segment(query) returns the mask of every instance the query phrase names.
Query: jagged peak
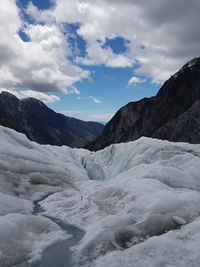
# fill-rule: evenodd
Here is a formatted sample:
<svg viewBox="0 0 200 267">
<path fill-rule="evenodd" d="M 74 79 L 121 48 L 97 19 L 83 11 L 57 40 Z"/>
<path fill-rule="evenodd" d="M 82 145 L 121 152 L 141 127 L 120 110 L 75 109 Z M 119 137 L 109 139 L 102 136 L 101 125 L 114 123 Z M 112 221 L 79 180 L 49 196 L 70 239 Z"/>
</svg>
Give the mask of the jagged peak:
<svg viewBox="0 0 200 267">
<path fill-rule="evenodd" d="M 43 105 L 45 104 L 41 101 L 37 99 L 30 97 L 26 98 L 21 99 L 22 102 L 32 103 L 42 105 Z"/>
<path fill-rule="evenodd" d="M 0 93 L 0 97 L 8 98 L 9 99 L 15 99 L 19 100 L 15 95 L 7 91 L 3 91 Z"/>
<path fill-rule="evenodd" d="M 26 102 L 30 104 L 32 103 L 42 105 L 43 105 L 45 104 L 41 101 L 37 99 L 31 97 L 20 99 L 18 98 L 13 94 L 7 91 L 3 91 L 0 93 L 0 97 L 4 98 L 5 99 L 9 99 L 7 100 L 13 99 L 17 100 L 21 102 Z"/>
<path fill-rule="evenodd" d="M 199 65 L 200 63 L 200 57 L 196 57 L 198 58 L 194 58 L 185 64 L 182 69 L 191 68 L 196 65 Z"/>
<path fill-rule="evenodd" d="M 186 64 L 173 75 L 172 76 L 173 78 L 177 78 L 179 74 L 183 72 L 183 71 L 190 70 L 194 69 L 198 64 L 200 69 L 200 57 L 195 57 L 197 58 L 194 58 L 186 63 Z"/>
</svg>

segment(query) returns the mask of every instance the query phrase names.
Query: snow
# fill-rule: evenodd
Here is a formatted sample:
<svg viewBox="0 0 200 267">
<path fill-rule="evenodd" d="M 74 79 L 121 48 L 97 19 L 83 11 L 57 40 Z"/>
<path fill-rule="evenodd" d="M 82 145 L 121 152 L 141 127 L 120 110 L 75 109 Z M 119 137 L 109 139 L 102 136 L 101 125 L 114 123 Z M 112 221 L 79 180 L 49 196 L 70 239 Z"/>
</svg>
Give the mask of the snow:
<svg viewBox="0 0 200 267">
<path fill-rule="evenodd" d="M 0 193 L 0 204 L 1 202 L 0 209 L 0 216 L 5 215 L 9 213 L 14 213 L 29 214 L 32 212 L 32 208 L 33 206 L 32 202 L 27 200 L 18 198 L 4 194 Z"/>
<path fill-rule="evenodd" d="M 61 230 L 57 225 L 53 223 L 48 219 L 42 216 L 24 215 L 15 213 L 11 213 L 7 215 L 0 217 L 0 266 L 11 266 L 24 261 L 29 261 L 38 260 L 41 256 L 42 251 L 51 244 L 64 239 L 69 236 Z"/>
<path fill-rule="evenodd" d="M 78 180 L 89 179 L 79 159 L 79 156 L 70 148 L 65 146 L 61 147 L 46 145 L 42 146 L 36 143 L 30 141 L 22 134 L 17 133 L 13 130 L 5 128 L 1 126 L 0 129 L 1 136 L 0 137 L 0 147 L 1 151 L 0 158 L 0 191 L 6 194 L 10 194 L 14 196 L 37 198 L 40 192 L 44 195 L 44 192 L 49 192 L 63 190 L 63 187 L 67 187 L 74 188 L 75 186 L 74 181 Z"/>
<path fill-rule="evenodd" d="M 182 225 L 186 224 L 186 221 L 182 218 L 177 216 L 173 216 L 172 218 L 177 225 Z"/>
<path fill-rule="evenodd" d="M 200 174 L 199 170 L 200 162 L 200 145 L 195 145 L 184 143 L 176 143 L 143 137 L 135 141 L 131 142 L 112 145 L 98 152 L 92 152 L 82 149 L 72 149 L 64 146 L 60 147 L 41 145 L 31 142 L 24 136 L 12 130 L 0 127 L 0 200 L 2 204 L 0 209 L 0 258 L 15 261 L 27 257 L 32 260 L 42 253 L 43 248 L 61 237 L 61 229 L 47 218 L 31 215 L 33 201 L 49 192 L 54 193 L 41 202 L 46 215 L 50 215 L 70 224 L 74 224 L 86 231 L 82 240 L 73 249 L 74 256 L 77 266 L 94 266 L 98 267 L 109 266 L 113 267 L 122 266 L 153 266 L 200 266 Z M 23 253 L 16 256 L 7 244 L 12 240 L 13 235 L 16 241 L 12 247 L 18 247 Z M 47 232 L 43 232 L 44 219 L 47 224 Z M 16 231 L 17 227 L 24 233 L 18 236 Z M 4 230 L 7 223 L 7 231 Z M 42 229 L 39 233 L 36 229 Z"/>
<path fill-rule="evenodd" d="M 35 260 L 39 258 L 44 249 L 51 244 L 64 239 L 69 238 L 69 235 L 49 219 L 41 216 L 35 216 L 31 215 L 33 208 L 33 200 L 37 199 L 45 195 L 49 192 L 61 191 L 65 188 L 70 188 L 75 191 L 79 189 L 75 185 L 74 181 L 88 179 L 87 175 L 80 161 L 79 156 L 71 148 L 65 147 L 60 147 L 42 146 L 30 141 L 22 134 L 17 133 L 13 130 L 5 128 L 1 126 L 0 129 L 0 218 L 0 266 L 10 266 L 19 262 Z M 83 149 L 82 154 L 86 153 Z"/>
<path fill-rule="evenodd" d="M 147 267 L 145 266 L 152 267 L 180 267 L 178 266 L 185 267 L 194 267 L 199 266 L 200 261 L 199 250 L 200 226 L 200 221 L 199 219 L 184 226 L 179 230 L 171 231 L 167 233 L 160 236 L 152 237 L 145 241 L 131 247 L 127 249 L 108 253 L 105 255 L 98 258 L 92 266 L 97 267 L 102 267 L 106 266 L 113 267 L 119 267 L 123 266 L 130 267 Z"/>
</svg>

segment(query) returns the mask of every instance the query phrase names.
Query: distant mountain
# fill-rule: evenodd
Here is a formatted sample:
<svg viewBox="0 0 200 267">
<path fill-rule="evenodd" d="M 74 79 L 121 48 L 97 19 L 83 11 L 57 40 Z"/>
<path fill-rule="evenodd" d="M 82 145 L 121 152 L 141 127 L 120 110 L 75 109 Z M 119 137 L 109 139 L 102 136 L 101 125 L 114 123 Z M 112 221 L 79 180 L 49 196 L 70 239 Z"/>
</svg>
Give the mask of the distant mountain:
<svg viewBox="0 0 200 267">
<path fill-rule="evenodd" d="M 49 108 L 42 102 L 33 98 L 29 98 L 20 100 L 13 95 L 7 92 L 2 92 L 0 95 L 0 124 L 7 127 L 12 128 L 19 132 L 24 133 L 31 140 L 41 144 L 62 145 L 67 145 L 73 147 L 80 147 L 89 142 L 95 139 L 102 131 L 104 126 L 102 124 L 95 122 L 87 122 L 83 121 L 73 118 L 65 116 L 61 114 L 55 112 Z"/>
<path fill-rule="evenodd" d="M 114 143 L 124 142 L 137 139 L 142 136 L 164 139 L 177 142 L 177 141 L 181 141 L 193 143 L 200 143 L 200 58 L 195 58 L 186 64 L 175 74 L 168 80 L 163 85 L 155 97 L 145 98 L 139 101 L 129 103 L 120 109 L 108 123 L 105 127 L 101 135 L 96 139 L 85 147 L 91 150 L 98 150 Z"/>
</svg>

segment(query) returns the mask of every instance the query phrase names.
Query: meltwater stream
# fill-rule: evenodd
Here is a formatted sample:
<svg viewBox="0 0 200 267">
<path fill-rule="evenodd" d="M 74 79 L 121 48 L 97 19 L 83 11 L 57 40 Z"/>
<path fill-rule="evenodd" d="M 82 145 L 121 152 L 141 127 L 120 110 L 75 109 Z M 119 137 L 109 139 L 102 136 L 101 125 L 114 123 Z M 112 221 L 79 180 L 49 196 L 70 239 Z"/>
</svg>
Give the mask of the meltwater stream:
<svg viewBox="0 0 200 267">
<path fill-rule="evenodd" d="M 70 250 L 71 247 L 76 245 L 82 238 L 85 232 L 77 227 L 76 226 L 65 223 L 56 218 L 48 216 L 44 216 L 47 218 L 51 220 L 72 236 L 71 238 L 61 241 L 58 242 L 48 247 L 43 253 L 41 260 L 36 262 L 29 265 L 25 263 L 21 264 L 20 267 L 70 267 L 74 266 L 73 261 L 72 254 Z M 37 215 L 43 212 L 44 211 L 40 204 L 39 203 L 50 195 L 51 194 L 49 194 L 44 197 L 34 202 L 34 208 L 33 215 Z"/>
</svg>

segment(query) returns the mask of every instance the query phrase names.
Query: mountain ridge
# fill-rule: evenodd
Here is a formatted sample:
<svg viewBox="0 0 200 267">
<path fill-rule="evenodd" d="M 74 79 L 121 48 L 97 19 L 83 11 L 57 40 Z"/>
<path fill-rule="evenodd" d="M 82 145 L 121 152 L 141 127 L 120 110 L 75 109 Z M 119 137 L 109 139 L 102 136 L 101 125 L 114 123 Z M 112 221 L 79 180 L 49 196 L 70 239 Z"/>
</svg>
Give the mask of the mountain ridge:
<svg viewBox="0 0 200 267">
<path fill-rule="evenodd" d="M 200 128 L 200 105 L 198 104 L 200 99 L 200 58 L 194 58 L 183 66 L 180 70 L 170 77 L 163 85 L 158 92 L 157 95 L 150 98 L 144 98 L 141 100 L 135 102 L 131 102 L 121 108 L 108 123 L 105 127 L 101 135 L 97 139 L 85 146 L 85 148 L 96 151 L 114 143 L 125 142 L 135 140 L 142 136 L 150 137 L 172 141 L 183 141 L 193 143 L 200 143 L 200 131 L 196 130 Z"/>
<path fill-rule="evenodd" d="M 68 117 L 62 114 L 55 112 L 49 108 L 41 101 L 34 98 L 27 98 L 20 100 L 15 96 L 9 92 L 3 91 L 0 95 L 0 124 L 7 127 L 12 128 L 19 132 L 23 133 L 31 140 L 41 144 L 62 145 L 67 145 L 73 147 L 80 147 L 96 138 L 102 131 L 103 127 L 100 123 L 94 122 L 87 122 L 76 119 L 72 117 Z"/>
</svg>

